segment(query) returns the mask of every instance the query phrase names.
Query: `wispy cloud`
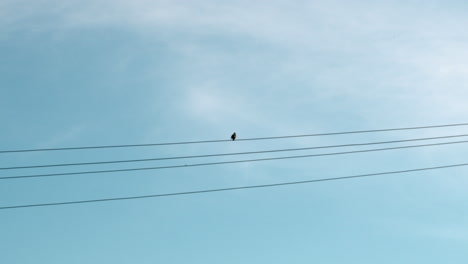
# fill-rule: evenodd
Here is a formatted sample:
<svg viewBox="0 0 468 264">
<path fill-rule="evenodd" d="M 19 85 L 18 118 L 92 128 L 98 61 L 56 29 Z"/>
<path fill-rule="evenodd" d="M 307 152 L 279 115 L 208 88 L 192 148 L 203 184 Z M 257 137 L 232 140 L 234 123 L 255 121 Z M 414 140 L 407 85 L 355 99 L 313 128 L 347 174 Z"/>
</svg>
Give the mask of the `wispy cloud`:
<svg viewBox="0 0 468 264">
<path fill-rule="evenodd" d="M 206 1 L 122 1 L 102 0 L 98 1 L 62 2 L 44 1 L 7 1 L 2 7 L 7 15 L 3 20 L 10 29 L 30 26 L 32 18 L 43 18 L 33 23 L 53 30 L 66 31 L 78 28 L 99 27 L 132 30 L 150 38 L 163 39 L 175 50 L 186 57 L 190 45 L 197 54 L 196 60 L 217 57 L 203 62 L 216 71 L 216 62 L 228 60 L 248 60 L 252 55 L 265 63 L 245 65 L 250 70 L 262 68 L 257 78 L 277 84 L 272 93 L 275 101 L 280 96 L 299 105 L 314 105 L 315 101 L 333 101 L 335 97 L 352 97 L 355 102 L 360 101 L 363 108 L 375 108 L 376 117 L 366 110 L 361 113 L 370 122 L 375 122 L 382 113 L 394 111 L 395 115 L 416 120 L 431 116 L 435 119 L 452 119 L 463 118 L 468 106 L 463 102 L 467 92 L 468 53 L 465 49 L 468 39 L 464 25 L 468 24 L 468 19 L 461 10 L 463 3 L 445 2 L 443 7 L 437 0 L 423 5 L 416 1 L 392 1 L 384 3 L 376 3 L 369 1 L 298 1 L 286 3 L 282 1 L 240 1 L 228 2 Z M 193 93 L 192 88 L 187 88 L 188 97 L 204 97 L 196 99 L 206 104 L 190 104 L 194 114 L 211 118 L 201 112 L 224 105 L 238 103 L 231 108 L 247 107 L 248 101 L 240 99 L 232 101 L 232 95 Z M 210 36 L 261 43 L 249 54 L 215 53 L 206 42 Z M 211 80 L 194 81 L 194 87 L 211 81 L 222 85 L 225 77 L 210 77 Z M 195 36 L 196 41 L 187 43 L 188 36 Z M 278 89 L 281 85 L 290 87 L 284 91 Z M 293 91 L 303 90 L 300 97 Z M 297 85 L 294 89 L 290 88 L 292 82 Z M 263 48 L 271 50 L 261 54 Z M 245 96 L 250 93 L 243 90 Z"/>
</svg>

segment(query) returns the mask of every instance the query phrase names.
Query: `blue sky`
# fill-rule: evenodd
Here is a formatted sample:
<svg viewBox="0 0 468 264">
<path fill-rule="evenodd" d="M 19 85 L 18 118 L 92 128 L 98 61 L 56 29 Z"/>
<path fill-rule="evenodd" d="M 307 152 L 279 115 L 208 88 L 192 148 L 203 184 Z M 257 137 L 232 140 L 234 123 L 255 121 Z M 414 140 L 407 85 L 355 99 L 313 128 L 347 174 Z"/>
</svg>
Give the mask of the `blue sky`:
<svg viewBox="0 0 468 264">
<path fill-rule="evenodd" d="M 467 3 L 463 1 L 181 1 L 107 1 L 0 0 L 0 146 L 2 150 L 14 149 L 145 143 L 228 138 L 234 130 L 242 138 L 455 123 L 466 122 L 468 88 Z M 0 211 L 0 263 L 310 263 L 466 263 L 468 236 L 466 204 L 467 168 L 264 189 L 127 201 Z M 465 145 L 446 146 L 295 160 L 167 170 L 4 181 L 0 185 L 0 206 L 130 196 L 262 184 L 454 164 L 467 162 Z M 9 154 L 0 156 L 2 167 L 41 164 L 127 159 L 298 147 L 450 135 L 466 133 L 467 128 L 454 128 L 285 140 L 91 151 Z M 54 168 L 1 172 L 1 176 L 78 171 L 85 168 Z M 87 169 L 103 169 L 180 164 L 174 161 L 128 165 L 96 166 Z M 324 153 L 326 149 L 301 153 Z M 207 162 L 194 159 L 186 163 Z"/>
</svg>

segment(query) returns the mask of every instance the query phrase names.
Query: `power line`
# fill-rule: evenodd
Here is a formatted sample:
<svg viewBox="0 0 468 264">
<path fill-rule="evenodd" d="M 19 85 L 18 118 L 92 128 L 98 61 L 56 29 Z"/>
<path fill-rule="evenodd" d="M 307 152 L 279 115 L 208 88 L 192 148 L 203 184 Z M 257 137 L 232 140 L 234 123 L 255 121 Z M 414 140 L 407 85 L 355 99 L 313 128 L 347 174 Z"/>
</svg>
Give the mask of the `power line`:
<svg viewBox="0 0 468 264">
<path fill-rule="evenodd" d="M 123 169 L 109 170 L 91 171 L 75 172 L 65 173 L 43 174 L 30 175 L 12 176 L 0 177 L 0 180 L 2 180 L 32 178 L 62 176 L 79 175 L 86 174 L 109 173 L 120 172 L 137 171 L 148 170 L 167 169 L 182 168 L 191 167 L 208 166 L 226 164 L 253 162 L 279 160 L 314 157 L 327 156 L 350 154 L 372 152 L 391 150 L 412 148 L 434 146 L 454 144 L 464 143 L 468 143 L 468 141 L 457 141 L 453 142 L 450 142 L 427 144 L 406 146 L 374 149 L 351 151 L 343 152 L 328 153 L 316 154 L 305 155 L 291 156 L 279 157 L 267 158 L 255 159 L 243 160 L 229 161 L 219 162 L 203 163 L 183 165 L 177 165 L 165 166 L 153 167 L 139 168 Z"/>
<path fill-rule="evenodd" d="M 24 166 L 6 167 L 0 168 L 0 170 L 26 169 L 35 168 L 59 167 L 72 166 L 96 165 L 103 164 L 129 163 L 136 162 L 154 161 L 199 158 L 240 155 L 258 154 L 267 153 L 284 152 L 299 151 L 317 149 L 334 148 L 343 147 L 362 146 L 371 145 L 386 144 L 407 142 L 428 140 L 441 139 L 460 137 L 464 137 L 468 136 L 468 134 L 460 134 L 462 135 L 441 136 L 437 137 L 417 138 L 413 139 L 397 140 L 390 141 L 372 142 L 364 143 L 346 144 L 300 148 L 280 149 L 276 150 L 254 151 L 246 152 L 228 153 L 212 154 L 198 155 L 186 156 L 168 157 L 156 158 L 138 159 L 128 160 L 106 161 L 75 163 L 50 164 L 46 165 L 36 165 Z"/>
<path fill-rule="evenodd" d="M 171 196 L 175 196 L 206 193 L 249 189 L 275 187 L 289 185 L 294 185 L 310 183 L 314 183 L 328 181 L 332 181 L 352 179 L 358 178 L 379 176 L 393 174 L 398 174 L 423 171 L 452 168 L 457 167 L 468 166 L 467 162 L 462 164 L 458 164 L 442 166 L 413 169 L 396 171 L 385 172 L 366 174 L 339 177 L 329 178 L 325 178 L 310 180 L 278 183 L 272 184 L 255 185 L 236 187 L 213 189 L 194 191 L 172 193 L 158 194 L 140 196 L 122 197 L 75 201 L 63 202 L 21 205 L 0 207 L 0 210 L 24 208 L 53 206 L 64 205 L 78 204 L 102 202 L 106 202 L 124 200 L 129 200 L 151 198 L 158 198 Z"/>
<path fill-rule="evenodd" d="M 89 149 L 123 148 L 130 147 L 143 147 L 156 146 L 179 145 L 191 144 L 212 143 L 228 142 L 232 140 L 225 139 L 227 140 L 214 140 L 192 141 L 181 142 L 159 143 L 140 144 L 118 145 L 94 146 L 73 147 L 57 148 L 28 149 L 16 150 L 1 150 L 0 154 L 11 153 L 31 152 L 48 151 L 80 150 Z M 322 133 L 314 134 L 294 135 L 284 136 L 264 137 L 254 138 L 236 139 L 236 141 L 243 141 L 266 140 L 293 138 L 305 137 L 326 136 L 336 135 L 353 134 L 366 133 L 385 132 L 390 131 L 411 130 L 422 129 L 441 128 L 445 127 L 466 126 L 468 125 L 468 123 L 460 123 L 458 124 L 435 125 L 429 126 L 411 127 L 382 129 L 372 130 L 350 131 L 342 132 Z"/>
</svg>

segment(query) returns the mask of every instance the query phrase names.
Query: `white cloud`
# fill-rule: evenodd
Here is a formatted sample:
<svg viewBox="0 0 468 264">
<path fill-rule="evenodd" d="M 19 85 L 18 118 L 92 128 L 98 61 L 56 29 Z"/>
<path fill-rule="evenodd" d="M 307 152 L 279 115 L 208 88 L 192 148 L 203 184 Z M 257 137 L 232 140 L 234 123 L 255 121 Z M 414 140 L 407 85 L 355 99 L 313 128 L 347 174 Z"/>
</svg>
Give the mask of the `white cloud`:
<svg viewBox="0 0 468 264">
<path fill-rule="evenodd" d="M 362 1 L 296 1 L 292 2 L 276 1 L 187 1 L 169 0 L 151 1 L 147 0 L 129 1 L 120 0 L 76 1 L 8 1 L 2 6 L 7 14 L 1 21 L 10 29 L 32 27 L 32 18 L 40 18 L 35 27 L 42 25 L 50 30 L 65 30 L 93 27 L 107 27 L 137 31 L 149 38 L 165 39 L 176 50 L 187 56 L 187 47 L 194 45 L 198 60 L 217 57 L 204 63 L 213 66 L 224 58 L 246 60 L 248 54 L 236 58 L 239 54 L 215 53 L 203 41 L 186 44 L 175 36 L 209 36 L 252 39 L 275 50 L 270 53 L 282 53 L 275 61 L 268 61 L 269 65 L 246 65 L 246 67 L 267 67 L 274 74 L 259 76 L 265 79 L 301 80 L 303 93 L 300 98 L 286 95 L 285 99 L 303 104 L 311 104 L 310 99 L 319 100 L 339 96 L 349 97 L 362 102 L 385 101 L 383 105 L 400 104 L 393 111 L 402 113 L 411 112 L 406 117 L 417 121 L 430 115 L 436 119 L 452 119 L 463 118 L 468 108 L 464 101 L 468 80 L 468 53 L 465 48 L 468 40 L 465 28 L 468 23 L 468 17 L 450 1 L 435 1 L 422 5 L 417 1 L 396 1 L 381 3 Z M 194 114 L 211 118 L 206 112 L 222 113 L 231 108 L 248 108 L 245 98 L 227 100 L 212 92 L 194 93 L 188 88 L 188 95 L 205 104 L 192 104 Z M 366 107 L 377 107 L 376 117 L 365 117 L 375 121 L 384 109 L 377 110 L 381 106 L 377 102 Z M 213 77 L 213 81 L 222 85 L 222 81 Z M 252 116 L 258 117 L 263 115 L 258 113 Z"/>
<path fill-rule="evenodd" d="M 211 124 L 220 122 L 223 120 L 231 120 L 232 123 L 242 122 L 248 124 L 256 123 L 262 118 L 258 116 L 259 112 L 255 110 L 254 104 L 242 96 L 236 94 L 234 89 L 233 91 L 217 89 L 218 85 L 214 83 L 205 83 L 205 84 L 193 86 L 188 90 L 182 103 L 185 107 L 184 111 L 198 120 L 204 120 Z"/>
</svg>

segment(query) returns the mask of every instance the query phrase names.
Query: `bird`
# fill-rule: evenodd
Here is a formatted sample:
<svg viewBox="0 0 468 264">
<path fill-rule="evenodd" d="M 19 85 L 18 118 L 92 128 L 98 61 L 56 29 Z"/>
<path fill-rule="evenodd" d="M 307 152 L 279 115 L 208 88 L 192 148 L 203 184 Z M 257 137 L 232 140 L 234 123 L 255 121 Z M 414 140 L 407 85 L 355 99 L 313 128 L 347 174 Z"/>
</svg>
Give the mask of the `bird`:
<svg viewBox="0 0 468 264">
<path fill-rule="evenodd" d="M 235 140 L 237 135 L 236 135 L 235 131 L 231 136 L 231 139 L 234 141 Z"/>
</svg>

